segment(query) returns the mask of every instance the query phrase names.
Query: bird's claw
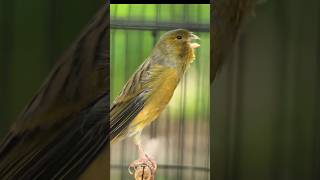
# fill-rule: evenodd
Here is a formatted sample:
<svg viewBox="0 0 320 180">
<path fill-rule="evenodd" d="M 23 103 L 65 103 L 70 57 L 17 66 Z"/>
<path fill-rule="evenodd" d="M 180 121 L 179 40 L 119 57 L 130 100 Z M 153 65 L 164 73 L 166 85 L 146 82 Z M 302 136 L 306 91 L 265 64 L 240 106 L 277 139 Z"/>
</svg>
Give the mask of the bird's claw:
<svg viewBox="0 0 320 180">
<path fill-rule="evenodd" d="M 131 175 L 135 172 L 140 168 L 144 169 L 147 168 L 150 172 L 152 176 L 156 173 L 157 165 L 155 161 L 150 157 L 147 155 L 145 155 L 145 157 L 134 161 L 129 165 L 128 170 Z"/>
</svg>

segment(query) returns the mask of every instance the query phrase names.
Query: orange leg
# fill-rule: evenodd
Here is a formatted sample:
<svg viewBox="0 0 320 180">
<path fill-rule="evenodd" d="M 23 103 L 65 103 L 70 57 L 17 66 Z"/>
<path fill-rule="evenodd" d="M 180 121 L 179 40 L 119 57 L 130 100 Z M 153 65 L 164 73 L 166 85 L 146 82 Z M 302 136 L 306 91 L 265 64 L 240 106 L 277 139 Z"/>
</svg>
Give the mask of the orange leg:
<svg viewBox="0 0 320 180">
<path fill-rule="evenodd" d="M 150 172 L 150 176 L 153 177 L 149 179 L 155 179 L 154 178 L 157 169 L 157 165 L 156 161 L 152 159 L 149 155 L 146 154 L 142 147 L 140 140 L 140 133 L 139 135 L 135 137 L 134 141 L 138 149 L 139 155 L 139 159 L 136 160 L 131 163 L 130 164 L 128 169 L 130 174 L 133 174 L 133 170 L 134 170 L 136 175 L 138 170 L 142 171 Z M 143 173 L 145 172 L 141 172 Z M 146 178 L 148 179 L 150 178 Z"/>
</svg>

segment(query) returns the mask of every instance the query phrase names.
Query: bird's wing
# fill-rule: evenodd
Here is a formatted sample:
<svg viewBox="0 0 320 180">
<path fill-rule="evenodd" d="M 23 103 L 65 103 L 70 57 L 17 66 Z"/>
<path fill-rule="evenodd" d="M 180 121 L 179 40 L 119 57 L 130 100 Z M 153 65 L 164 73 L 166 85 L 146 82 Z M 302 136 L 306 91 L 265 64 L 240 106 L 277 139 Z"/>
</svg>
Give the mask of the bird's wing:
<svg viewBox="0 0 320 180">
<path fill-rule="evenodd" d="M 122 138 L 127 135 L 128 126 L 135 118 L 148 102 L 151 96 L 152 97 L 154 92 L 158 89 L 162 82 L 164 77 L 169 76 L 174 70 L 170 67 L 158 64 L 156 59 L 148 58 L 138 69 L 131 77 L 126 84 L 123 89 L 120 95 L 116 98 L 111 107 L 110 112 L 110 127 L 111 131 L 110 134 L 110 138 L 112 141 L 116 141 Z"/>
<path fill-rule="evenodd" d="M 47 80 L 36 95 L 25 109 L 3 141 L 0 145 L 0 175 L 1 179 L 74 179 L 79 176 L 82 172 L 93 160 L 106 145 L 109 134 L 107 116 L 109 108 L 108 81 L 108 60 L 109 24 L 107 16 L 109 9 L 104 6 L 85 31 L 71 48 L 65 54 L 57 64 Z"/>
<path fill-rule="evenodd" d="M 151 77 L 149 72 L 153 70 L 150 62 L 151 61 L 147 59 L 130 78 L 124 87 L 120 95 L 114 101 L 111 107 L 110 112 L 110 130 L 111 128 L 110 137 L 113 142 L 116 139 L 118 139 L 120 134 L 124 134 L 128 126 L 137 115 L 143 108 L 150 94 L 151 87 L 146 86 L 149 81 Z"/>
<path fill-rule="evenodd" d="M 145 96 L 147 94 L 143 91 L 142 91 L 134 97 L 133 96 L 123 101 L 115 103 L 112 107 L 111 110 L 110 128 L 111 132 L 110 133 L 110 137 L 112 140 L 119 138 L 118 134 L 125 134 L 125 130 L 126 131 L 128 126 L 143 108 L 147 99 Z"/>
</svg>

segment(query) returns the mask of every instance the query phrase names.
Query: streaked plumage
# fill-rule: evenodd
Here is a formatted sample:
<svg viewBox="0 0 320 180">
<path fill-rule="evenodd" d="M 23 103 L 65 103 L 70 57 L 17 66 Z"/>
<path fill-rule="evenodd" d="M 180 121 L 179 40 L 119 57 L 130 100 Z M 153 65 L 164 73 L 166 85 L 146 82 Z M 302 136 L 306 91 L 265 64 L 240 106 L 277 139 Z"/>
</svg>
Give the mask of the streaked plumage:
<svg viewBox="0 0 320 180">
<path fill-rule="evenodd" d="M 190 42 L 194 39 L 198 39 L 199 38 L 187 30 L 181 29 L 177 29 L 166 33 L 162 36 L 151 53 L 151 54 L 130 78 L 119 95 L 114 101 L 111 107 L 111 111 L 110 115 L 111 119 L 110 125 L 111 129 L 111 138 L 113 142 L 117 141 L 123 138 L 136 135 L 135 141 L 139 141 L 139 136 L 143 128 L 155 120 L 164 109 L 170 100 L 173 94 L 175 89 L 183 75 L 187 67 L 195 58 L 194 49 L 200 45 Z"/>
</svg>

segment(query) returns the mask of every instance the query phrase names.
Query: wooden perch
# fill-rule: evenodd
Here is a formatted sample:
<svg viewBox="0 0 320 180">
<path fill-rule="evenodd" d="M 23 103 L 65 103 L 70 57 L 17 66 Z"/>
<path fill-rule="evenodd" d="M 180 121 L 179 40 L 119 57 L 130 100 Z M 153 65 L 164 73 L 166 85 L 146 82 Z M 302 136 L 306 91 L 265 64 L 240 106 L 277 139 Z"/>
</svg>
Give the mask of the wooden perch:
<svg viewBox="0 0 320 180">
<path fill-rule="evenodd" d="M 142 165 L 138 166 L 135 170 L 133 175 L 134 175 L 135 180 L 154 180 L 155 176 L 155 175 L 147 165 Z"/>
<path fill-rule="evenodd" d="M 151 168 L 150 164 L 148 164 L 142 163 L 134 167 L 129 167 L 129 169 L 128 169 L 130 174 L 133 175 L 135 180 L 153 180 L 155 179 L 155 175 L 156 171 L 153 172 L 152 168 Z"/>
</svg>

